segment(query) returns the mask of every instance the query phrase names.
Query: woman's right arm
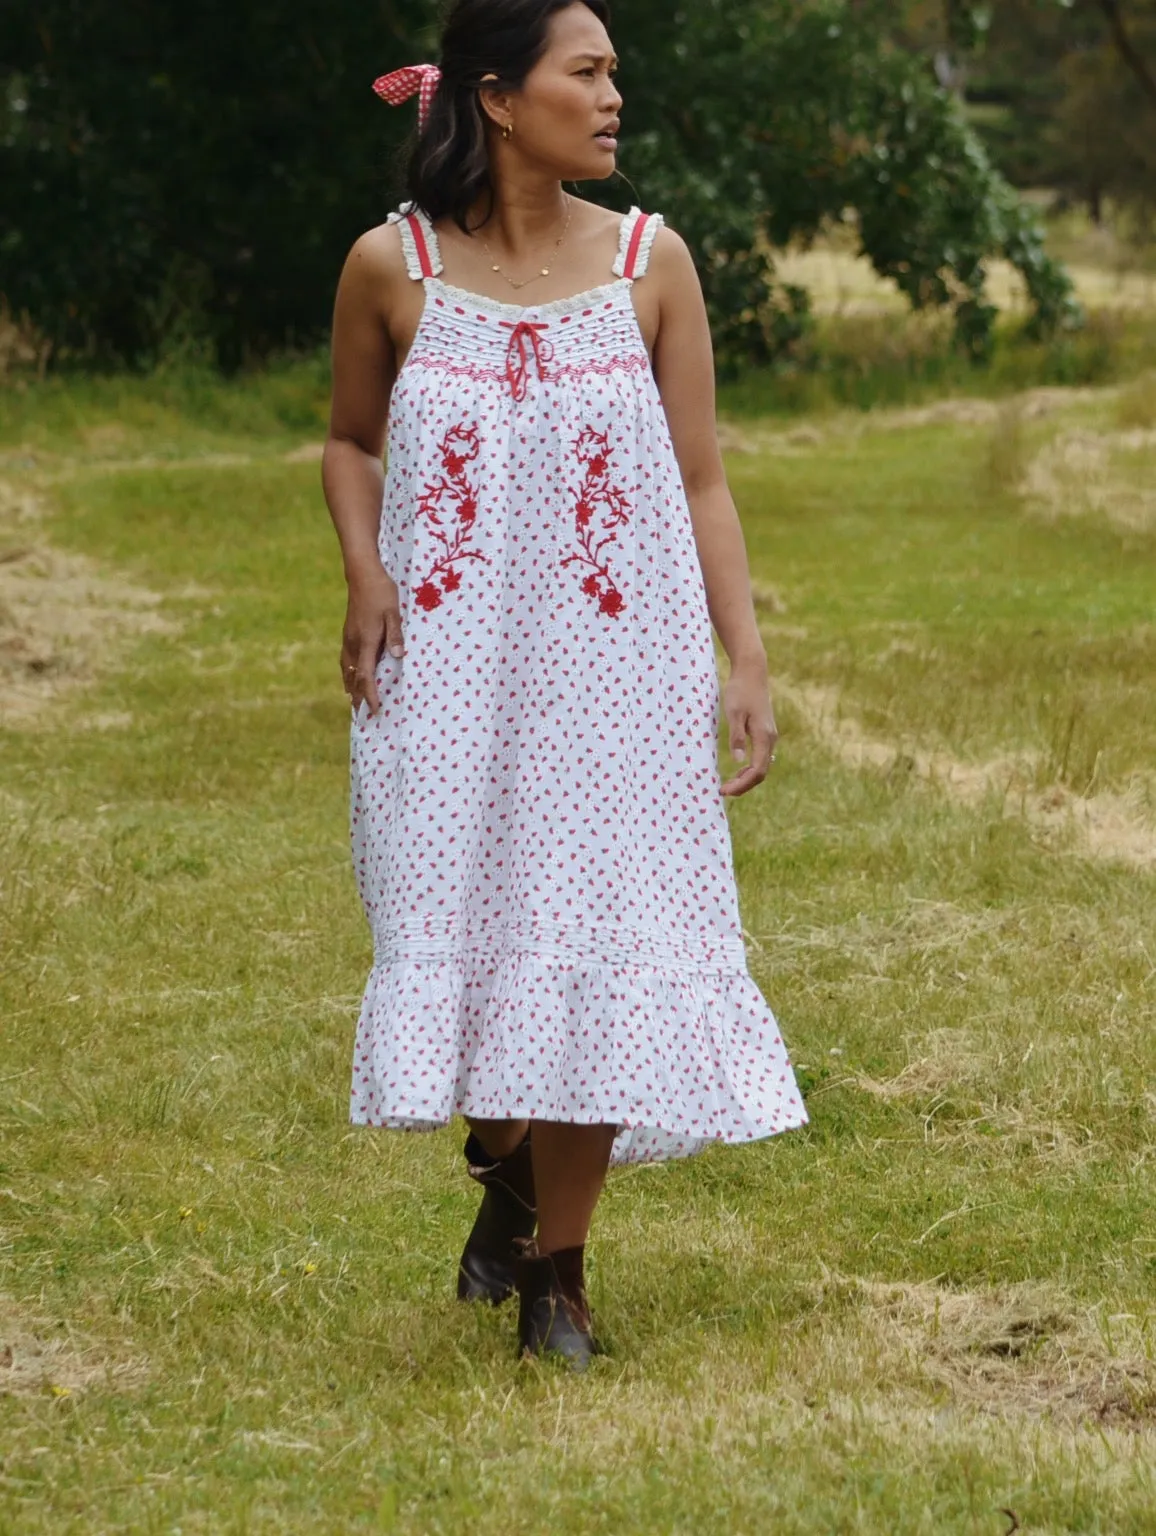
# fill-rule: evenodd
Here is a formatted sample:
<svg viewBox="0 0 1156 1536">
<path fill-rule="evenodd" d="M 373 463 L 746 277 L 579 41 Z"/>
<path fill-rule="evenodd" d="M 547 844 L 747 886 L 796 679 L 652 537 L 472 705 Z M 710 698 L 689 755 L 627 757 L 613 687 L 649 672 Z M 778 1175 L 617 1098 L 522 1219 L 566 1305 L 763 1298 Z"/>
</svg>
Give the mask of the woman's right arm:
<svg viewBox="0 0 1156 1536">
<path fill-rule="evenodd" d="M 381 709 L 375 671 L 385 645 L 395 657 L 404 654 L 398 589 L 380 562 L 378 544 L 384 477 L 382 462 L 390 397 L 396 374 L 396 353 L 388 325 L 389 306 L 401 266 L 400 240 L 390 225 L 364 234 L 353 246 L 343 268 L 336 296 L 332 335 L 332 399 L 329 428 L 322 461 L 322 480 L 325 497 L 341 546 L 348 596 L 341 651 L 342 681 L 355 710 L 364 698 L 374 715 Z"/>
</svg>

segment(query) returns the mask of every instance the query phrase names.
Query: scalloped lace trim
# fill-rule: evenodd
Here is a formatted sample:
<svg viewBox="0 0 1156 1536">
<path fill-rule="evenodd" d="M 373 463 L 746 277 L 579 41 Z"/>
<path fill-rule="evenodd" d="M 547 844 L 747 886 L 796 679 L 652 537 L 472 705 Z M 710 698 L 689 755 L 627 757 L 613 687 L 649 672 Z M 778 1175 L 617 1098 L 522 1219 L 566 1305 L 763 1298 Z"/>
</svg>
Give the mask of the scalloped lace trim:
<svg viewBox="0 0 1156 1536">
<path fill-rule="evenodd" d="M 447 298 L 458 303 L 501 314 L 520 316 L 532 310 L 543 316 L 557 316 L 609 299 L 630 285 L 625 279 L 619 279 L 565 298 L 539 304 L 519 305 L 507 303 L 473 291 L 458 288 L 440 279 L 427 279 Z"/>
<path fill-rule="evenodd" d="M 638 205 L 633 205 L 621 221 L 620 228 L 618 250 L 612 266 L 612 271 L 620 278 L 624 275 L 626 257 L 630 240 L 635 225 L 642 211 Z"/>
<path fill-rule="evenodd" d="M 636 223 L 643 214 L 639 205 L 633 205 L 621 221 L 618 249 L 611 269 L 618 281 L 605 283 L 566 298 L 539 304 L 522 305 L 504 302 L 439 280 L 438 287 L 449 297 L 460 303 L 472 304 L 496 313 L 519 315 L 533 309 L 542 315 L 559 315 L 612 296 L 625 284 L 645 275 L 653 242 L 658 229 L 665 221 L 660 213 L 650 213 L 636 255 L 634 279 L 624 278 L 625 260 Z M 439 243 L 430 222 L 422 210 L 413 202 L 407 202 L 387 215 L 387 223 L 398 224 L 408 276 L 416 280 L 422 279 L 421 262 L 407 215 L 414 212 L 424 234 L 434 277 L 444 270 Z"/>
<path fill-rule="evenodd" d="M 611 270 L 621 277 L 624 273 L 629 245 L 639 218 L 645 217 L 638 205 L 633 205 L 622 221 L 620 228 L 619 248 Z M 643 231 L 635 262 L 634 279 L 641 278 L 646 272 L 650 253 L 657 230 L 664 222 L 662 214 L 650 213 Z"/>
<path fill-rule="evenodd" d="M 635 271 L 635 278 L 641 277 L 646 274 L 651 248 L 658 230 L 665 223 L 661 213 L 652 213 L 649 217 L 641 238 L 636 260 Z"/>
</svg>

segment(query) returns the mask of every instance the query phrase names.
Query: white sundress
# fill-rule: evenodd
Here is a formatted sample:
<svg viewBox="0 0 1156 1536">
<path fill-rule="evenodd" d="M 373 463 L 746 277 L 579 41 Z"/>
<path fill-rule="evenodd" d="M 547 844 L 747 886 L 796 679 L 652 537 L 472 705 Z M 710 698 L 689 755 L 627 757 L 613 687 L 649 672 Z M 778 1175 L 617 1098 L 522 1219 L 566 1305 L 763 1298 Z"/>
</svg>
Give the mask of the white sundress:
<svg viewBox="0 0 1156 1536">
<path fill-rule="evenodd" d="M 445 284 L 436 234 L 425 213 L 408 203 L 388 216 L 399 225 L 409 275 L 426 286 L 421 323 L 392 391 L 378 553 L 401 593 L 405 657 L 383 654 L 376 672 L 383 710 L 352 714 L 350 827 L 355 873 L 375 945 L 353 1050 L 351 1122 L 391 1128 L 433 1129 L 460 1115 L 614 1124 L 613 1165 L 689 1155 L 712 1141 L 745 1142 L 804 1124 L 807 1118 L 774 1016 L 747 968 L 717 752 L 719 683 L 706 598 L 685 491 L 631 295 L 662 217 L 633 208 L 623 219 L 613 281 L 561 301 L 516 307 Z"/>
</svg>

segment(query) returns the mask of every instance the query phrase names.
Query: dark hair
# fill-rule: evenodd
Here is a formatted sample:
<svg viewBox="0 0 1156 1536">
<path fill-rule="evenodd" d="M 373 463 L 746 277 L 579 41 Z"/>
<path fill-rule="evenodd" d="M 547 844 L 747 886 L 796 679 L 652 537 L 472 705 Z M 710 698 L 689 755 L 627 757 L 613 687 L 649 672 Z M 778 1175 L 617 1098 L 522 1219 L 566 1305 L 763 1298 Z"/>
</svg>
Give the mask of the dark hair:
<svg viewBox="0 0 1156 1536">
<path fill-rule="evenodd" d="M 606 0 L 456 0 L 442 28 L 439 66 L 442 73 L 430 106 L 427 121 L 411 150 L 405 174 L 406 193 L 432 221 L 448 213 L 465 233 L 469 233 L 465 215 L 481 192 L 490 193 L 489 218 L 493 193 L 486 139 L 486 117 L 477 94 L 484 75 L 494 73 L 497 79 L 484 82 L 490 90 L 519 89 L 547 48 L 550 16 L 581 2 L 607 27 L 611 18 Z"/>
</svg>

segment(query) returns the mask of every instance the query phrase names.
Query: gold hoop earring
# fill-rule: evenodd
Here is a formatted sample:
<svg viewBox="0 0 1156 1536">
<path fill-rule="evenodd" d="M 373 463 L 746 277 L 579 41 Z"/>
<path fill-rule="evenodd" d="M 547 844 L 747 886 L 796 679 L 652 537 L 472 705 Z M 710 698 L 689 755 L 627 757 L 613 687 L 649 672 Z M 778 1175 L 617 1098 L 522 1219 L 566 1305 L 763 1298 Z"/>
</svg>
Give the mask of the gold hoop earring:
<svg viewBox="0 0 1156 1536">
<path fill-rule="evenodd" d="M 508 142 L 511 138 L 513 134 L 513 123 L 502 124 L 501 134 L 504 141 Z"/>
</svg>

